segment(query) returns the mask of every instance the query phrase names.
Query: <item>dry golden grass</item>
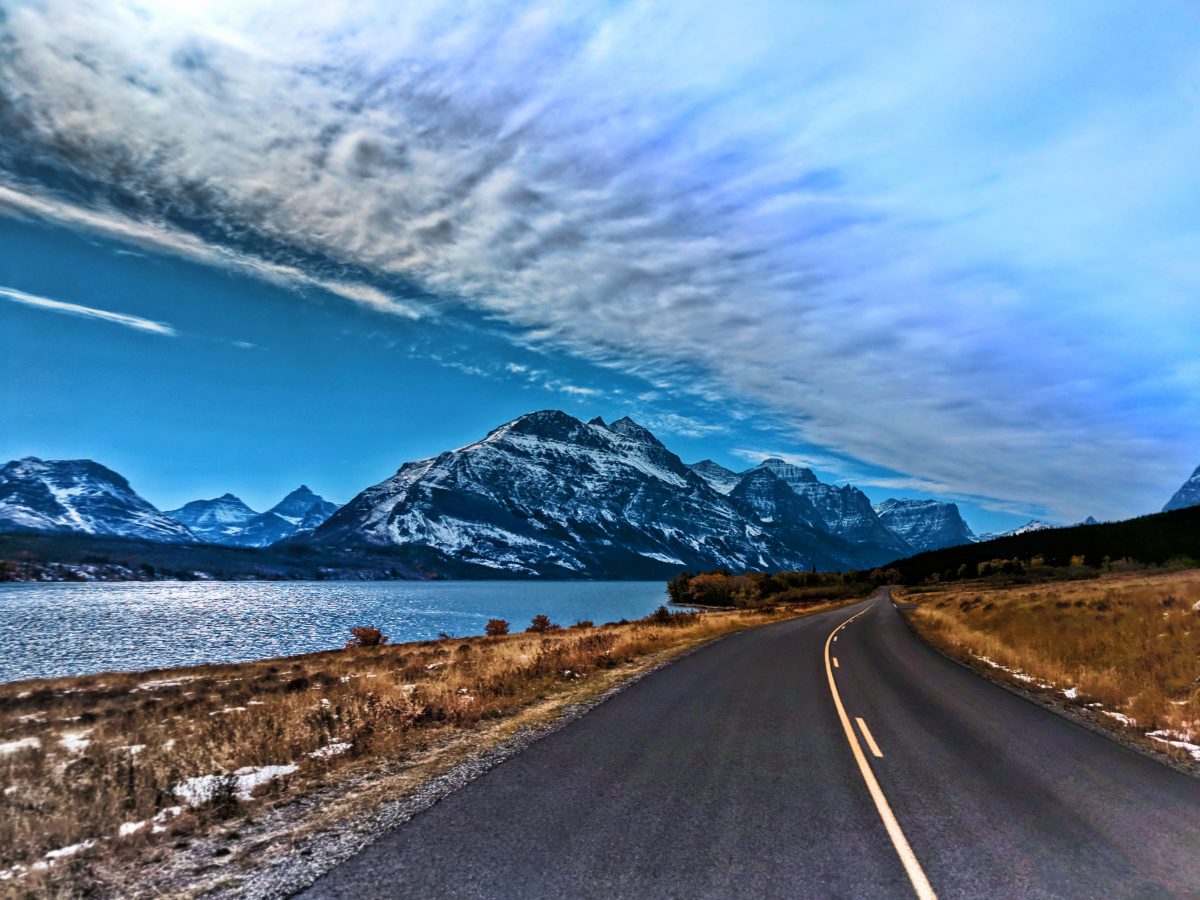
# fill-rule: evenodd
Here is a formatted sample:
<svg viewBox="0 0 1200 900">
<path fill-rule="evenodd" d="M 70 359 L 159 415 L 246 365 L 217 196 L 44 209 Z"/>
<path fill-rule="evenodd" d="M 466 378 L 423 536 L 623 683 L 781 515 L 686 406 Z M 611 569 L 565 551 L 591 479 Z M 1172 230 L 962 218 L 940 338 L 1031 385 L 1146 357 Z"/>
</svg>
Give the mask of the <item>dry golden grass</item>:
<svg viewBox="0 0 1200 900">
<path fill-rule="evenodd" d="M 0 684 L 0 870 L 0 896 L 37 896 L 35 864 L 45 865 L 46 853 L 95 840 L 83 854 L 134 858 L 211 830 L 264 802 L 286 800 L 380 761 L 418 753 L 453 734 L 513 719 L 556 698 L 581 696 L 591 683 L 607 686 L 616 670 L 649 655 L 686 648 L 727 633 L 828 608 L 829 604 L 651 618 L 624 625 L 572 628 L 546 634 L 520 634 L 338 650 L 258 662 Z M 293 765 L 296 769 L 236 795 L 238 773 Z M 205 783 L 214 792 L 208 802 L 183 803 L 176 789 L 194 779 L 217 775 Z M 147 823 L 123 837 L 121 825 Z"/>
<path fill-rule="evenodd" d="M 919 606 L 908 614 L 914 627 L 931 642 L 955 653 L 985 658 L 1012 671 L 1007 675 L 1028 687 L 1052 690 L 1061 700 L 1072 687 L 1078 692 L 1071 702 L 1127 717 L 1136 733 L 1171 732 L 1179 740 L 1200 744 L 1200 570 L 1167 573 L 1110 574 L 1094 580 L 994 588 L 976 584 L 956 584 L 934 592 L 905 594 L 904 599 Z M 1121 719 L 1109 715 L 1108 724 L 1121 724 Z"/>
</svg>

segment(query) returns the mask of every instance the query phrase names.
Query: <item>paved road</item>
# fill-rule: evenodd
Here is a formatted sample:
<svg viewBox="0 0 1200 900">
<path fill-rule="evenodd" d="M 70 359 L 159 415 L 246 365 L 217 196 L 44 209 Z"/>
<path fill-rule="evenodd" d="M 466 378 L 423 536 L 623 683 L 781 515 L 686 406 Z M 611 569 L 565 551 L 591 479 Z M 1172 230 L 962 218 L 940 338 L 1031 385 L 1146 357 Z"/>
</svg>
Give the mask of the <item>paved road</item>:
<svg viewBox="0 0 1200 900">
<path fill-rule="evenodd" d="M 912 636 L 886 594 L 852 607 L 734 635 L 647 678 L 415 818 L 318 881 L 303 898 L 702 898 L 916 898 L 921 875 L 938 898 L 1200 898 L 1200 783 L 1013 695 L 942 658 Z M 831 692 L 830 673 L 856 742 L 916 866 L 917 882 L 905 865 L 860 767 Z M 883 757 L 876 757 L 854 719 L 862 718 Z"/>
</svg>

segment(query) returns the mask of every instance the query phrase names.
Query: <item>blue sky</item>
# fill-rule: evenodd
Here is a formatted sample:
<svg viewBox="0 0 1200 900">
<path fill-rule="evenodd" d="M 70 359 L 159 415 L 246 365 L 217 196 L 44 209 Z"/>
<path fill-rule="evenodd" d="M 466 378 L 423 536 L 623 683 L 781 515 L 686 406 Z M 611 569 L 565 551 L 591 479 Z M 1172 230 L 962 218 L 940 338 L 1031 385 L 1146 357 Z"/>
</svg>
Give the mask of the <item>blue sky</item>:
<svg viewBox="0 0 1200 900">
<path fill-rule="evenodd" d="M 633 415 L 689 461 L 708 456 L 737 469 L 771 453 L 811 464 L 827 480 L 854 481 L 872 496 L 931 496 L 960 501 L 977 531 L 1041 517 L 1058 522 L 1121 517 L 1158 509 L 1200 459 L 1200 10 L 1188 3 L 560 3 L 154 3 L 0 2 L 0 401 L 6 409 L 0 456 L 92 457 L 123 473 L 161 508 L 231 490 L 261 510 L 301 481 L 340 502 L 412 459 L 464 444 L 523 411 L 554 406 L 584 417 Z"/>
</svg>

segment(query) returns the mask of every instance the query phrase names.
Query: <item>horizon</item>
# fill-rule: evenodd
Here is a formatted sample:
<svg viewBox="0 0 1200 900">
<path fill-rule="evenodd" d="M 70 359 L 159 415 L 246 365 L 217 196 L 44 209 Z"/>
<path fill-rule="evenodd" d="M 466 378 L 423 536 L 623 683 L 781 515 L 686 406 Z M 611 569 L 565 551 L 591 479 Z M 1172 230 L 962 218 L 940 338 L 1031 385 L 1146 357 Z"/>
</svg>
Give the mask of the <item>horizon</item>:
<svg viewBox="0 0 1200 900">
<path fill-rule="evenodd" d="M 12 51 L 0 61 L 0 401 L 7 413 L 0 458 L 90 458 L 118 472 L 161 510 L 230 492 L 258 511 L 303 483 L 339 503 L 412 461 L 465 445 L 531 409 L 558 407 L 580 418 L 632 416 L 687 462 L 709 458 L 737 472 L 770 455 L 812 468 L 825 483 L 854 483 L 875 503 L 900 496 L 955 502 L 977 534 L 1039 521 L 1115 520 L 1157 511 L 1200 462 L 1200 319 L 1191 314 L 1200 282 L 1200 121 L 1191 113 L 1200 89 L 1200 11 L 1174 2 L 1136 11 L 1116 2 L 1071 9 L 960 3 L 913 9 L 881 0 L 840 7 L 756 2 L 729 9 L 616 4 L 480 3 L 453 14 L 443 2 L 326 10 L 295 3 L 14 3 L 3 22 Z"/>
</svg>

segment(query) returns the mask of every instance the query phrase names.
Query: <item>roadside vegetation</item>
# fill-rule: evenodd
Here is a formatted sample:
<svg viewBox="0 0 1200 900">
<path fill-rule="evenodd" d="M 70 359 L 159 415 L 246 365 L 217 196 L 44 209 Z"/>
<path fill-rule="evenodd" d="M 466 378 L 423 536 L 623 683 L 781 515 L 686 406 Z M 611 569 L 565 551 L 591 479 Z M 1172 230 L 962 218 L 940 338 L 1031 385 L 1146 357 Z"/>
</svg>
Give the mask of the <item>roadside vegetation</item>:
<svg viewBox="0 0 1200 900">
<path fill-rule="evenodd" d="M 829 608 L 835 603 L 774 604 L 730 612 L 670 612 L 665 606 L 645 619 L 594 626 L 586 621 L 566 628 L 540 615 L 522 631 L 497 618 L 488 623 L 488 636 L 392 645 L 378 628 L 356 627 L 344 649 L 256 662 L 0 684 L 0 897 L 114 896 L 95 882 L 96 872 L 125 870 L 189 844 L 262 812 L 286 805 L 305 793 L 377 768 L 381 763 L 424 751 L 460 733 L 517 717 L 530 707 L 576 702 L 665 657 L 727 633 Z"/>
<path fill-rule="evenodd" d="M 1027 689 L 1052 694 L 1058 701 L 1181 759 L 1200 761 L 1200 570 L 1192 569 L 1150 568 L 1126 561 L 1088 568 L 1078 556 L 1066 567 L 1046 567 L 1039 559 L 996 561 L 978 565 L 975 579 L 933 582 L 896 593 L 896 597 L 918 605 L 906 614 L 914 628 L 930 642 Z"/>
<path fill-rule="evenodd" d="M 780 603 L 811 603 L 865 598 L 882 585 L 901 581 L 900 573 L 896 569 L 864 571 L 852 570 L 845 573 L 817 572 L 791 572 L 734 574 L 727 570 L 720 569 L 696 574 L 681 573 L 669 582 L 667 590 L 672 603 L 677 605 L 723 608 L 751 608 Z"/>
</svg>

